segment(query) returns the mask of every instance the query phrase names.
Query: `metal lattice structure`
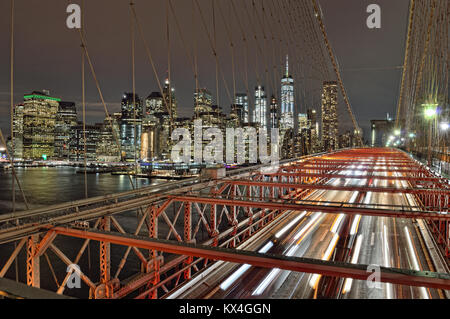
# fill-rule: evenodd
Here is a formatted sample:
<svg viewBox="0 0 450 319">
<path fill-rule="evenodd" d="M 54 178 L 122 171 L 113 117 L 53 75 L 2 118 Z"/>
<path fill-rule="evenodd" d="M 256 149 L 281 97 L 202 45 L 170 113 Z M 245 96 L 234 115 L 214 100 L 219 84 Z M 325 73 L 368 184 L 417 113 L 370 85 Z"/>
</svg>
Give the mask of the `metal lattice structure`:
<svg viewBox="0 0 450 319">
<path fill-rule="evenodd" d="M 448 202 L 450 191 L 447 180 L 435 176 L 425 167 L 399 151 L 374 149 L 356 149 L 283 163 L 276 171 L 266 172 L 258 168 L 241 169 L 222 179 L 206 181 L 194 180 L 171 182 L 158 187 L 165 191 L 152 187 L 30 211 L 0 217 L 2 249 L 11 249 L 11 256 L 1 266 L 0 277 L 4 277 L 22 249 L 26 250 L 26 281 L 29 286 L 38 287 L 42 285 L 42 257 L 50 249 L 54 254 L 53 262 L 63 262 L 66 266 L 80 262 L 90 241 L 99 242 L 97 279 L 81 271 L 79 275 L 87 287 L 91 298 L 159 298 L 172 291 L 218 260 L 250 264 L 262 267 L 276 268 L 358 279 L 368 278 L 364 266 L 340 262 L 261 254 L 236 248 L 253 236 L 263 233 L 268 226 L 281 220 L 294 211 L 317 211 L 352 215 L 421 219 L 426 221 L 442 251 L 448 258 L 450 254 Z M 395 192 L 412 194 L 421 204 L 417 207 L 405 207 L 359 203 L 347 204 L 305 200 L 306 194 L 318 189 L 345 191 L 357 189 L 361 192 Z M 407 172 L 406 176 L 397 178 L 410 183 L 408 188 L 380 187 L 366 185 L 358 188 L 325 184 L 334 176 L 357 178 L 340 174 L 350 164 L 364 166 L 368 173 L 367 180 L 376 179 L 379 171 L 388 172 L 387 176 L 379 176 L 381 180 L 396 180 L 392 172 Z M 381 281 L 399 284 L 444 289 L 450 289 L 449 274 L 426 273 L 403 269 L 382 268 Z M 79 250 L 63 253 L 58 240 L 83 239 Z M 387 157 L 385 169 L 375 168 L 374 158 Z M 110 255 L 122 246 L 120 262 L 113 265 Z M 125 279 L 121 274 L 126 267 L 141 269 Z M 63 294 L 70 271 L 57 287 L 57 293 Z M 123 220 L 138 217 L 134 227 L 124 227 Z M 16 249 L 11 248 L 11 242 L 16 242 Z M 129 255 L 132 250 L 135 256 L 132 260 Z M 80 246 L 74 241 L 70 247 Z M 49 261 L 48 267 L 53 268 Z"/>
</svg>

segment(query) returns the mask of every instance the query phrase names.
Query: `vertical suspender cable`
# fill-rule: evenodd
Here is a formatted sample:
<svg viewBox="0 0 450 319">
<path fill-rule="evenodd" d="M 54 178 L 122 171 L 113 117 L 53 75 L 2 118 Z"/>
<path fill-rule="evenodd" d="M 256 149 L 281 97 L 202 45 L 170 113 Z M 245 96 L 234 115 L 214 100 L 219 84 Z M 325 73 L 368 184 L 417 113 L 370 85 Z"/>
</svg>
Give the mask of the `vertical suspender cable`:
<svg viewBox="0 0 450 319">
<path fill-rule="evenodd" d="M 85 87 L 85 58 L 83 50 L 83 44 L 81 44 L 82 49 L 81 56 L 81 67 L 82 89 L 82 106 L 83 128 L 83 140 L 84 148 L 83 152 L 84 156 L 84 184 L 85 198 L 88 198 L 87 172 L 87 149 L 86 126 L 86 110 Z M 84 13 L 83 11 L 82 22 L 82 27 L 81 32 L 84 33 Z M 82 3 L 82 10 L 84 10 L 84 0 Z"/>
<path fill-rule="evenodd" d="M 169 3 L 170 2 L 166 1 L 166 30 L 167 42 L 167 46 L 168 80 L 168 93 L 169 95 L 168 100 L 169 98 L 170 118 L 171 116 L 170 123 L 169 134 L 171 137 L 174 127 L 173 128 L 174 123 L 174 112 L 172 96 L 172 89 L 171 68 L 171 53 L 170 32 L 170 24 L 169 7 Z"/>
<path fill-rule="evenodd" d="M 11 20 L 10 53 L 10 97 L 11 119 L 10 127 L 11 133 L 11 155 L 12 165 L 14 166 L 15 145 L 14 136 L 14 96 L 13 98 L 14 90 L 14 0 L 11 0 Z M 13 177 L 12 182 L 12 210 L 14 213 L 16 209 L 15 196 L 15 182 Z M 6 148 L 6 143 L 5 146 Z"/>
<path fill-rule="evenodd" d="M 81 67 L 82 89 L 82 102 L 83 124 L 83 129 L 84 151 L 84 182 L 85 198 L 88 198 L 88 193 L 87 172 L 87 150 L 86 143 L 87 145 L 86 134 L 86 106 L 85 83 L 85 63 L 84 46 L 81 42 Z M 84 35 L 85 31 L 85 5 L 84 0 L 82 0 L 81 6 L 82 14 L 82 27 L 81 31 Z M 88 243 L 88 266 L 89 272 L 91 275 L 91 260 L 90 243 Z"/>
<path fill-rule="evenodd" d="M 138 146 L 137 139 L 137 130 L 136 123 L 137 119 L 136 112 L 136 99 L 135 76 L 135 42 L 134 27 L 134 23 L 131 9 L 134 4 L 131 0 L 130 5 L 130 21 L 131 43 L 132 69 L 132 83 L 133 105 L 133 121 L 134 139 L 133 143 L 134 147 L 134 173 L 135 185 L 138 189 L 137 180 L 137 172 L 138 174 L 137 165 L 137 150 L 138 152 L 137 144 Z"/>
<path fill-rule="evenodd" d="M 196 18 L 196 13 L 194 4 L 194 0 L 192 0 L 192 20 L 194 28 L 194 44 L 193 53 L 194 55 L 193 60 L 194 66 L 195 86 L 195 91 L 197 95 L 199 92 L 198 71 L 198 59 L 197 55 L 198 51 L 197 45 L 198 45 L 196 34 L 197 29 Z M 195 110 L 198 110 L 198 98 L 195 98 Z M 197 116 L 194 112 L 194 116 Z"/>
<path fill-rule="evenodd" d="M 11 158 L 13 171 L 14 173 L 15 142 L 14 133 L 14 100 L 13 96 L 14 90 L 14 0 L 11 0 L 11 20 L 10 53 L 10 93 L 11 121 L 10 125 L 11 135 Z M 14 177 L 11 179 L 12 185 L 12 212 L 15 213 L 15 182 Z M 15 270 L 16 282 L 18 282 L 18 262 L 16 257 L 15 262 Z M 16 241 L 14 245 L 16 249 Z M 5 143 L 5 149 L 7 146 Z"/>
<path fill-rule="evenodd" d="M 215 11 L 215 5 L 214 7 L 215 0 L 211 0 L 212 8 L 212 13 L 213 33 L 213 40 L 214 50 L 217 51 L 217 37 L 216 30 Z M 216 57 L 215 61 L 216 71 L 216 102 L 218 107 L 220 106 L 219 87 L 219 71 L 218 60 Z"/>
</svg>

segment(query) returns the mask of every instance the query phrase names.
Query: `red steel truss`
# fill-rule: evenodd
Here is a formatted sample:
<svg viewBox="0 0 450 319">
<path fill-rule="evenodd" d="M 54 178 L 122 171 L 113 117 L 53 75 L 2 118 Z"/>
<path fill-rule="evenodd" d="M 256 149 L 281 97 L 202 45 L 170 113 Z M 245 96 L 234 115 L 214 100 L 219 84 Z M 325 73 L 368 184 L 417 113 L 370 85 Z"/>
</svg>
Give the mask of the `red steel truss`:
<svg viewBox="0 0 450 319">
<path fill-rule="evenodd" d="M 98 243 L 97 274 L 87 274 L 81 269 L 78 275 L 87 287 L 90 298 L 159 298 L 174 290 L 217 260 L 249 264 L 261 267 L 275 268 L 365 280 L 368 276 L 365 266 L 280 256 L 270 256 L 234 249 L 250 238 L 263 234 L 268 227 L 282 221 L 293 211 L 336 213 L 403 218 L 424 219 L 446 257 L 450 257 L 448 200 L 450 189 L 448 180 L 436 175 L 404 153 L 389 149 L 354 149 L 282 163 L 275 171 L 265 172 L 256 168 L 249 168 L 230 175 L 224 179 L 204 181 L 195 179 L 71 203 L 56 205 L 49 208 L 0 216 L 0 241 L 11 253 L 5 261 L 0 260 L 0 278 L 12 273 L 14 264 L 25 246 L 26 283 L 32 287 L 53 286 L 58 294 L 63 294 L 73 271 L 62 274 L 55 272 L 57 262 L 67 266 L 81 263 L 92 240 Z M 307 201 L 306 196 L 315 190 L 327 190 L 410 194 L 418 203 L 417 207 L 392 205 Z M 409 270 L 383 268 L 381 280 L 389 283 L 445 289 L 450 289 L 450 276 L 443 274 L 414 272 Z M 365 185 L 356 187 L 326 182 L 339 178 L 366 179 Z M 58 239 L 63 236 L 65 243 L 69 237 L 78 240 L 66 254 Z M 111 263 L 111 251 L 122 246 L 120 262 Z M 50 270 L 54 283 L 42 282 L 41 271 Z M 122 274 L 127 267 L 137 263 L 134 267 L 141 270 L 131 276 Z M 388 187 L 375 186 L 374 180 L 387 181 Z M 395 185 L 400 181 L 408 183 L 406 187 Z M 80 247 L 73 251 L 80 239 L 84 239 Z M 363 171 L 368 175 L 360 175 L 357 170 Z M 132 226 L 123 222 L 133 220 Z M 53 255 L 47 253 L 49 248 Z"/>
</svg>

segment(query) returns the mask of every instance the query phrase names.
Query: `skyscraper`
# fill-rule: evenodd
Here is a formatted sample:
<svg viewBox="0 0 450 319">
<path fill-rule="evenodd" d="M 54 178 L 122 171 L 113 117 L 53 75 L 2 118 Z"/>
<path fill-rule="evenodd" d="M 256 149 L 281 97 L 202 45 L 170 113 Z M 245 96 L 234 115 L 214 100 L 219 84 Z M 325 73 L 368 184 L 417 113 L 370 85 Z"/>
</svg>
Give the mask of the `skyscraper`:
<svg viewBox="0 0 450 319">
<path fill-rule="evenodd" d="M 163 90 L 163 95 L 166 101 L 163 105 L 164 110 L 169 113 L 172 117 L 173 121 L 175 121 L 177 117 L 178 104 L 177 101 L 175 93 L 175 89 L 168 79 L 167 80 L 166 78 L 165 83 Z M 169 108 L 170 112 L 168 112 L 167 108 Z"/>
<path fill-rule="evenodd" d="M 121 113 L 120 135 L 122 156 L 125 161 L 133 161 L 139 158 L 140 147 L 142 128 L 143 109 L 142 102 L 137 94 L 133 97 L 133 93 L 124 93 L 121 104 Z"/>
<path fill-rule="evenodd" d="M 45 159 L 54 157 L 55 151 L 55 134 L 56 116 L 60 99 L 49 96 L 49 92 L 39 92 L 35 91 L 30 94 L 24 96 L 23 123 L 23 159 Z"/>
<path fill-rule="evenodd" d="M 337 100 L 338 94 L 336 81 L 332 81 L 323 83 L 322 106 L 322 143 L 324 151 L 335 150 L 338 146 L 338 129 L 337 106 Z"/>
<path fill-rule="evenodd" d="M 247 94 L 241 93 L 236 93 L 235 98 L 235 105 L 241 105 L 242 107 L 243 124 L 244 123 L 249 123 L 250 119 L 249 118 L 249 105 L 248 98 Z"/>
<path fill-rule="evenodd" d="M 119 147 L 117 144 L 117 140 L 120 136 L 120 132 L 118 120 L 115 116 L 105 117 L 103 124 L 100 127 L 97 146 L 96 151 L 96 160 L 100 162 L 119 162 L 121 158 L 120 157 Z"/>
<path fill-rule="evenodd" d="M 278 104 L 277 100 L 274 95 L 271 96 L 270 111 L 270 128 L 277 128 L 279 127 L 278 114 Z"/>
<path fill-rule="evenodd" d="M 288 128 L 294 129 L 294 81 L 292 77 L 289 73 L 289 63 L 288 56 L 286 56 L 286 65 L 285 74 L 281 81 L 281 112 L 280 127 L 283 134 Z"/>
<path fill-rule="evenodd" d="M 69 145 L 73 129 L 77 124 L 77 112 L 76 107 L 74 102 L 63 102 L 63 101 L 59 103 L 58 111 L 56 116 L 55 135 L 55 157 L 62 159 L 69 159 Z"/>
<path fill-rule="evenodd" d="M 298 116 L 298 133 L 301 133 L 303 129 L 310 129 L 310 127 L 308 121 L 307 114 L 301 113 L 299 113 Z"/>
<path fill-rule="evenodd" d="M 92 162 L 97 160 L 97 150 L 100 144 L 101 130 L 102 126 L 101 124 L 89 125 L 84 125 L 79 121 L 78 125 L 73 128 L 73 134 L 70 143 L 70 153 L 69 157 L 71 161 L 84 161 L 85 156 L 85 149 L 86 151 L 86 161 Z M 84 137 L 86 137 L 86 150 L 85 146 Z"/>
<path fill-rule="evenodd" d="M 24 104 L 19 104 L 14 107 L 13 124 L 13 129 L 14 151 L 14 158 L 17 159 L 22 159 L 23 157 L 23 135 L 24 131 L 23 122 Z"/>
<path fill-rule="evenodd" d="M 253 115 L 253 122 L 254 122 L 262 128 L 267 128 L 267 97 L 263 86 L 257 86 L 255 89 L 255 109 Z"/>
<path fill-rule="evenodd" d="M 232 104 L 231 107 L 230 117 L 227 120 L 227 127 L 231 127 L 235 128 L 239 127 L 243 124 L 245 119 L 243 106 L 240 104 Z"/>
<path fill-rule="evenodd" d="M 153 115 L 160 113 L 162 113 L 167 112 L 166 107 L 163 101 L 163 97 L 160 92 L 153 92 L 145 99 L 146 108 L 145 112 L 146 116 Z"/>
<path fill-rule="evenodd" d="M 314 109 L 308 109 L 307 111 L 307 115 L 308 123 L 311 133 L 311 137 L 310 141 L 311 145 L 311 152 L 315 153 L 314 152 L 318 151 L 319 146 L 318 144 L 319 124 L 317 120 L 317 111 Z"/>
<path fill-rule="evenodd" d="M 202 125 L 205 127 L 209 127 L 213 126 L 214 121 L 214 117 L 212 103 L 212 96 L 210 92 L 205 88 L 198 88 L 194 94 L 194 119 L 202 119 Z"/>
</svg>

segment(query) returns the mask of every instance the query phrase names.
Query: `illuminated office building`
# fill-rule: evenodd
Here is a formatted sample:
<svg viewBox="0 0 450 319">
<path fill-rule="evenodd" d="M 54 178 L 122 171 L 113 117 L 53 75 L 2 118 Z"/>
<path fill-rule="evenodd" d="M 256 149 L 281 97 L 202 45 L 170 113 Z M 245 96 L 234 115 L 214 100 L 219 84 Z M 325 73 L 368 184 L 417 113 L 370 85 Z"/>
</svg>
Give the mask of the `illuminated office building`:
<svg viewBox="0 0 450 319">
<path fill-rule="evenodd" d="M 253 114 L 253 122 L 257 125 L 262 128 L 267 128 L 267 97 L 263 86 L 257 86 L 255 89 L 255 108 Z"/>
<path fill-rule="evenodd" d="M 201 119 L 203 127 L 213 127 L 214 117 L 212 105 L 212 96 L 210 92 L 205 88 L 198 88 L 194 94 L 194 119 Z"/>
<path fill-rule="evenodd" d="M 19 160 L 23 158 L 23 135 L 24 131 L 23 122 L 24 104 L 19 104 L 15 106 L 14 105 L 13 124 L 13 130 L 14 152 L 14 158 Z"/>
<path fill-rule="evenodd" d="M 162 108 L 163 106 L 164 112 L 168 112 L 172 117 L 173 122 L 177 118 L 178 110 L 178 105 L 175 93 L 175 89 L 168 79 L 166 79 L 165 84 L 163 90 L 163 95 L 166 100 L 166 103 L 163 103 Z M 170 114 L 167 109 L 167 107 L 170 111 Z"/>
<path fill-rule="evenodd" d="M 307 115 L 308 125 L 310 129 L 310 136 L 311 134 L 310 143 L 311 143 L 310 147 L 311 153 L 314 153 L 319 151 L 319 147 L 320 147 L 318 138 L 319 132 L 319 124 L 317 120 L 317 111 L 314 109 L 308 109 L 307 111 Z"/>
<path fill-rule="evenodd" d="M 324 151 L 328 151 L 337 149 L 338 145 L 338 129 L 337 106 L 338 90 L 336 81 L 332 81 L 323 83 L 322 104 L 322 143 Z"/>
<path fill-rule="evenodd" d="M 146 98 L 145 105 L 146 103 L 146 108 L 145 112 L 146 116 L 158 114 L 166 112 L 166 106 L 165 106 L 162 94 L 159 92 L 153 92 Z"/>
<path fill-rule="evenodd" d="M 99 126 L 98 142 L 96 150 L 97 161 L 102 162 L 119 162 L 121 159 L 118 143 L 119 138 L 120 134 L 120 130 L 118 120 L 114 115 L 110 117 L 106 117 L 102 125 L 98 125 Z"/>
<path fill-rule="evenodd" d="M 310 129 L 310 124 L 309 126 L 307 114 L 301 113 L 299 113 L 298 116 L 298 133 L 301 133 L 303 129 Z"/>
<path fill-rule="evenodd" d="M 125 161 L 134 161 L 135 159 L 139 159 L 140 142 L 141 142 L 142 125 L 143 111 L 142 102 L 137 94 L 133 99 L 133 93 L 124 93 L 121 105 L 121 112 L 120 135 L 122 156 Z"/>
<path fill-rule="evenodd" d="M 58 98 L 51 97 L 48 91 L 44 92 L 39 92 L 35 91 L 30 94 L 24 96 L 23 123 L 23 158 L 29 160 L 42 159 L 46 160 L 55 156 L 55 133 L 56 119 L 59 103 L 61 100 Z"/>
<path fill-rule="evenodd" d="M 244 107 L 240 104 L 234 104 L 232 105 L 231 106 L 231 110 L 230 115 L 227 119 L 226 127 L 235 128 L 241 127 L 244 123 L 245 119 L 244 112 Z"/>
<path fill-rule="evenodd" d="M 77 112 L 76 107 L 74 102 L 60 102 L 59 104 L 58 111 L 56 116 L 55 135 L 55 157 L 61 159 L 69 159 L 69 144 L 73 130 L 73 129 L 77 124 Z"/>
<path fill-rule="evenodd" d="M 288 57 L 286 57 L 286 65 L 285 74 L 281 81 L 281 107 L 280 126 L 282 133 L 289 129 L 294 129 L 294 81 L 292 77 L 289 73 L 289 64 Z"/>
<path fill-rule="evenodd" d="M 85 151 L 86 153 L 86 161 L 91 162 L 97 161 L 97 149 L 100 141 L 102 126 L 101 124 L 89 125 L 83 126 L 83 123 L 79 122 L 73 129 L 72 137 L 70 143 L 70 150 L 69 159 L 72 161 L 83 162 L 85 157 Z"/>
<path fill-rule="evenodd" d="M 249 118 L 249 103 L 247 94 L 241 93 L 237 93 L 235 96 L 235 105 L 241 105 L 242 107 L 242 114 L 243 122 L 241 123 L 249 123 L 250 119 Z"/>
<path fill-rule="evenodd" d="M 274 95 L 271 96 L 270 111 L 270 128 L 277 128 L 279 127 L 278 114 L 278 104 L 277 100 Z"/>
</svg>

